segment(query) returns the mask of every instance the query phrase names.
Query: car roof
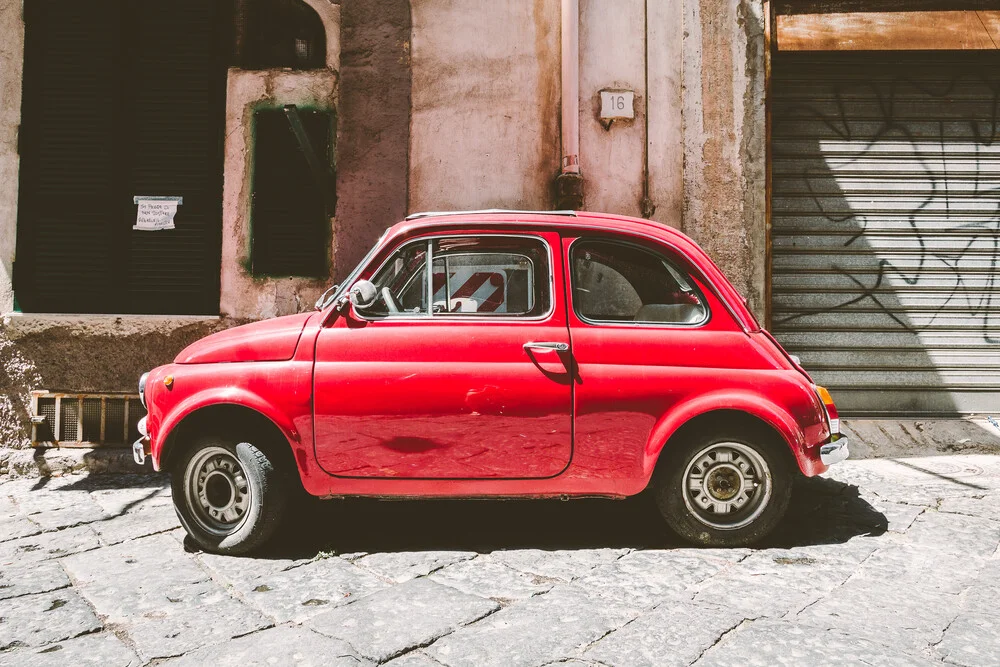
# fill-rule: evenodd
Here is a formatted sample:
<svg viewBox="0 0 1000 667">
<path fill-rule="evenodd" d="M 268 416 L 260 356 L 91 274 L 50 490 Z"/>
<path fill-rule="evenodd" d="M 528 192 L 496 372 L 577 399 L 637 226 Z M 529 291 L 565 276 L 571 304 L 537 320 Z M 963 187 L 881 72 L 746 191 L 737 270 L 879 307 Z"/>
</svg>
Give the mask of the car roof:
<svg viewBox="0 0 1000 667">
<path fill-rule="evenodd" d="M 759 330 L 759 325 L 747 306 L 746 302 L 715 263 L 696 242 L 680 231 L 666 224 L 638 218 L 606 213 L 575 211 L 519 211 L 490 209 L 478 211 L 433 212 L 412 214 L 386 231 L 385 240 L 416 235 L 427 231 L 470 228 L 525 229 L 576 229 L 599 230 L 650 237 L 672 244 L 680 250 L 697 259 L 709 282 L 715 286 L 726 306 L 747 331 Z"/>
<path fill-rule="evenodd" d="M 570 228 L 599 226 L 614 231 L 642 234 L 652 234 L 663 238 L 679 240 L 685 244 L 694 242 L 680 231 L 666 224 L 644 219 L 605 213 L 577 211 L 519 211 L 499 209 L 490 209 L 475 211 L 431 212 L 412 214 L 389 230 L 389 235 L 410 234 L 434 228 L 476 225 L 534 228 L 541 226 Z"/>
</svg>

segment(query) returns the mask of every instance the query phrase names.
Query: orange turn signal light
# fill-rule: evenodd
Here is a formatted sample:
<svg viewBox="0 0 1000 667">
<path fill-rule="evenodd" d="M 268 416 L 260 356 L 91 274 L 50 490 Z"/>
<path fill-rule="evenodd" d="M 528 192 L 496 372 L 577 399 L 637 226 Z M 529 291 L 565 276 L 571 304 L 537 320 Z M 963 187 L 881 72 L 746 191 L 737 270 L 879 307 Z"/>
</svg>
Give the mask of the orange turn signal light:
<svg viewBox="0 0 1000 667">
<path fill-rule="evenodd" d="M 816 388 L 819 395 L 824 404 L 833 406 L 834 402 L 829 392 L 826 388 L 821 386 L 817 386 Z"/>
<path fill-rule="evenodd" d="M 173 385 L 174 381 L 174 377 L 171 375 L 167 375 L 169 376 L 164 377 L 163 382 L 166 387 L 169 388 Z"/>
</svg>

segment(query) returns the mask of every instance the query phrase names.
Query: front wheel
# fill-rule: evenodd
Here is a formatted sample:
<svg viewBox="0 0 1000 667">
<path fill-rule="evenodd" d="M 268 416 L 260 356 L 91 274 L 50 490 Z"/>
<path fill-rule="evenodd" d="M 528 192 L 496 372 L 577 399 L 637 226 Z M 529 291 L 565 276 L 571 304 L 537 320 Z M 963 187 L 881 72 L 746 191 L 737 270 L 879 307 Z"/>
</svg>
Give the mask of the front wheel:
<svg viewBox="0 0 1000 667">
<path fill-rule="evenodd" d="M 171 477 L 172 493 L 175 509 L 182 525 L 193 540 L 206 551 L 231 555 L 247 553 L 263 545 L 272 535 L 279 524 L 286 505 L 286 483 L 274 461 L 261 449 L 249 442 L 232 443 L 218 438 L 208 438 L 195 443 L 178 461 Z"/>
<path fill-rule="evenodd" d="M 729 433 L 703 434 L 676 444 L 675 450 L 664 452 L 665 458 L 654 479 L 656 502 L 666 522 L 679 536 L 692 543 L 709 546 L 746 546 L 761 540 L 777 526 L 788 507 L 792 486 L 791 473 L 786 454 L 780 448 L 783 444 L 764 437 L 749 438 Z"/>
</svg>

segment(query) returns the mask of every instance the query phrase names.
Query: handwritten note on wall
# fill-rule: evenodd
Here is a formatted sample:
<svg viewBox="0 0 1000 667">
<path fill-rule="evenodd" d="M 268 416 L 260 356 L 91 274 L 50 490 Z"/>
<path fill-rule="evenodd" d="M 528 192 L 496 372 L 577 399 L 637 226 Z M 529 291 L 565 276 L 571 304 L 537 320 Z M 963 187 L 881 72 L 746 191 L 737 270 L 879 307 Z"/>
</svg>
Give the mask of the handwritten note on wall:
<svg viewBox="0 0 1000 667">
<path fill-rule="evenodd" d="M 134 230 L 149 231 L 155 231 L 175 229 L 174 219 L 178 206 L 183 205 L 183 197 L 177 196 L 134 196 L 134 203 L 138 206 L 136 223 L 133 227 Z"/>
</svg>

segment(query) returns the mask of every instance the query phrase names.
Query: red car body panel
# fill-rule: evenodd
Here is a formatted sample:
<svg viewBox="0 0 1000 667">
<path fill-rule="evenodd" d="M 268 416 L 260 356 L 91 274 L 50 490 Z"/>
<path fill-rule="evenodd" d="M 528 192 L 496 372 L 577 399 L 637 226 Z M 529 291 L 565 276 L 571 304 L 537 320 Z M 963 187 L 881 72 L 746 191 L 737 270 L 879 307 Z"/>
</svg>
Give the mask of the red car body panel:
<svg viewBox="0 0 1000 667">
<path fill-rule="evenodd" d="M 269 418 L 289 441 L 305 489 L 313 495 L 534 497 L 599 495 L 620 497 L 636 494 L 647 486 L 659 456 L 675 432 L 693 418 L 719 411 L 740 411 L 767 423 L 785 440 L 803 475 L 823 473 L 818 447 L 831 437 L 825 411 L 808 377 L 760 327 L 737 292 L 696 244 L 678 231 L 648 221 L 596 214 L 558 215 L 482 213 L 410 220 L 391 228 L 353 279 L 368 278 L 404 241 L 438 235 L 514 234 L 543 238 L 551 250 L 553 303 L 550 314 L 535 319 L 446 317 L 365 320 L 352 307 L 274 319 L 208 337 L 183 351 L 173 364 L 154 369 L 145 384 L 153 464 L 161 466 L 177 426 L 200 410 L 220 405 L 241 406 Z M 667 255 L 691 276 L 711 314 L 702 325 L 593 324 L 576 316 L 565 259 L 575 238 L 616 237 Z M 569 351 L 525 351 L 524 342 L 566 342 Z"/>
<path fill-rule="evenodd" d="M 186 364 L 221 363 L 267 361 L 281 361 L 291 359 L 297 345 L 299 336 L 305 324 L 315 313 L 302 313 L 298 314 L 261 321 L 236 327 L 210 335 L 188 346 L 175 358 L 175 363 Z"/>
</svg>

